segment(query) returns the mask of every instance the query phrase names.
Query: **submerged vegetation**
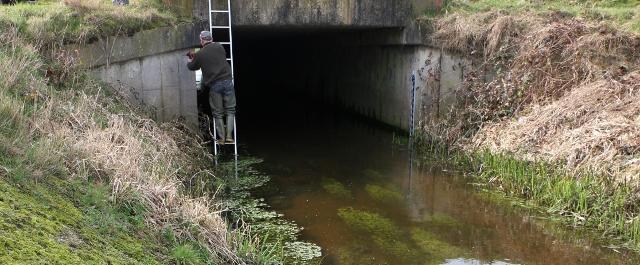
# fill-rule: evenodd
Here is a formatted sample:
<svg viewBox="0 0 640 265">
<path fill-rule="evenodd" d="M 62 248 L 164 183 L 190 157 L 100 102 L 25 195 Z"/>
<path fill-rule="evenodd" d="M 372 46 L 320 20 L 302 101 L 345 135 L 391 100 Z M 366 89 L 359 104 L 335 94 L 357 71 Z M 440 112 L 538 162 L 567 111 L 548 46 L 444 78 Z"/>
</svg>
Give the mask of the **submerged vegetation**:
<svg viewBox="0 0 640 265">
<path fill-rule="evenodd" d="M 396 191 L 376 185 L 370 184 L 365 186 L 366 193 L 375 200 L 380 202 L 387 203 L 394 203 L 401 202 L 403 198 L 402 194 Z"/>
<path fill-rule="evenodd" d="M 350 207 L 338 209 L 338 216 L 351 228 L 365 238 L 360 240 L 371 240 L 379 250 L 407 264 L 414 264 L 418 262 L 421 264 L 441 264 L 447 259 L 464 257 L 465 253 L 459 248 L 451 245 L 443 241 L 435 235 L 420 227 L 415 227 L 408 229 L 395 224 L 394 221 L 378 213 L 355 209 Z M 366 251 L 355 247 L 342 249 L 338 257 L 346 264 L 355 264 L 350 262 L 369 262 L 361 260 L 364 255 L 359 252 Z"/>
<path fill-rule="evenodd" d="M 345 185 L 335 179 L 331 178 L 323 178 L 321 182 L 321 185 L 324 190 L 330 194 L 338 197 L 344 199 L 348 199 L 352 197 L 352 194 L 350 190 L 345 187 Z"/>
</svg>

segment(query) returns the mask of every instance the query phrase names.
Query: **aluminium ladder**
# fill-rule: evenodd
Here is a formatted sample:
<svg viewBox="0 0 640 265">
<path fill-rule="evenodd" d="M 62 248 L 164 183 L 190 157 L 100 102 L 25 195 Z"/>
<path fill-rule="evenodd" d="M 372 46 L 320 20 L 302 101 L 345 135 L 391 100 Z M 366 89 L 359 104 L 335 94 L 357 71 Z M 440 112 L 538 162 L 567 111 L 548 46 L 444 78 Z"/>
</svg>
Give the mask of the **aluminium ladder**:
<svg viewBox="0 0 640 265">
<path fill-rule="evenodd" d="M 234 71 L 233 48 L 232 27 L 231 4 L 231 0 L 208 0 L 209 6 L 209 21 L 210 31 L 213 35 L 214 41 L 220 43 L 224 47 L 227 52 L 227 61 L 230 64 L 232 73 L 232 80 L 234 80 Z M 220 142 L 217 138 L 215 119 L 213 119 L 213 129 L 214 151 L 214 155 L 217 156 L 218 154 L 219 145 L 229 144 L 234 146 L 234 153 L 236 160 L 238 155 L 236 125 L 236 121 L 234 117 L 233 139 L 233 143 Z"/>
</svg>

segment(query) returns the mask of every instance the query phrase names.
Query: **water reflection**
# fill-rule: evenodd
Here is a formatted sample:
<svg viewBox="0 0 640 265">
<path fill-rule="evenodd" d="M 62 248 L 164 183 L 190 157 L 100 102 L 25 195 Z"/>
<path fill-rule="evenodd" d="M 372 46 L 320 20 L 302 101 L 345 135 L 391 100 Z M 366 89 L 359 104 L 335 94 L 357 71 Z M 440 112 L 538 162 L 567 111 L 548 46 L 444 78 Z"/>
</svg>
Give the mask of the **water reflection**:
<svg viewBox="0 0 640 265">
<path fill-rule="evenodd" d="M 250 152 L 266 159 L 263 170 L 274 176 L 274 188 L 267 196 L 268 202 L 277 210 L 304 227 L 303 237 L 322 246 L 326 264 L 636 264 L 636 257 L 619 255 L 579 236 L 564 238 L 557 237 L 530 215 L 497 204 L 480 196 L 461 176 L 446 171 L 439 165 L 419 163 L 413 159 L 413 153 L 393 145 L 391 132 L 341 116 L 328 116 L 316 114 L 297 120 L 299 124 L 286 123 L 286 135 L 274 127 L 254 127 L 245 137 Z"/>
</svg>

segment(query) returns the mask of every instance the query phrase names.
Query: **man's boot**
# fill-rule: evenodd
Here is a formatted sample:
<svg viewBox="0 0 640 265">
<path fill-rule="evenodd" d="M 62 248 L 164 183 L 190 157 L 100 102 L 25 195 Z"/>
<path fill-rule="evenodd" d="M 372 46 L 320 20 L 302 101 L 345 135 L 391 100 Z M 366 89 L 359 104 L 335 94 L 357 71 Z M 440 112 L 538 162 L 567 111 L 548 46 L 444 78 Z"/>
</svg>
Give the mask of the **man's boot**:
<svg viewBox="0 0 640 265">
<path fill-rule="evenodd" d="M 216 118 L 215 121 L 216 130 L 217 134 L 217 138 L 218 142 L 223 143 L 224 143 L 225 139 L 225 127 L 224 122 L 222 118 Z"/>
<path fill-rule="evenodd" d="M 234 125 L 235 119 L 235 115 L 227 115 L 226 137 L 225 143 L 234 143 L 235 139 L 234 138 L 234 130 L 235 126 Z"/>
</svg>

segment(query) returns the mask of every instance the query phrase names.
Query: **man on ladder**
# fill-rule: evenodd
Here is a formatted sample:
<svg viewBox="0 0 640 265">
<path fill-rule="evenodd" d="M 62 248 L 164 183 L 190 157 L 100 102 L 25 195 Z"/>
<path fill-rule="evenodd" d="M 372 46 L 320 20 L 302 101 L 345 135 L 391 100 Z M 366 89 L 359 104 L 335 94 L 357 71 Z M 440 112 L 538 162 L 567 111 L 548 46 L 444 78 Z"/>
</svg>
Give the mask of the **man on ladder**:
<svg viewBox="0 0 640 265">
<path fill-rule="evenodd" d="M 215 144 L 235 144 L 234 134 L 235 122 L 235 112 L 236 102 L 233 78 L 231 67 L 227 61 L 226 52 L 222 44 L 213 41 L 213 37 L 211 31 L 202 31 L 200 35 L 200 40 L 202 47 L 196 54 L 190 53 L 189 58 L 188 68 L 193 71 L 202 70 L 202 90 L 207 89 L 209 92 L 209 103 L 211 108 L 215 126 L 214 130 L 216 134 Z M 226 115 L 226 127 L 223 119 Z"/>
</svg>

